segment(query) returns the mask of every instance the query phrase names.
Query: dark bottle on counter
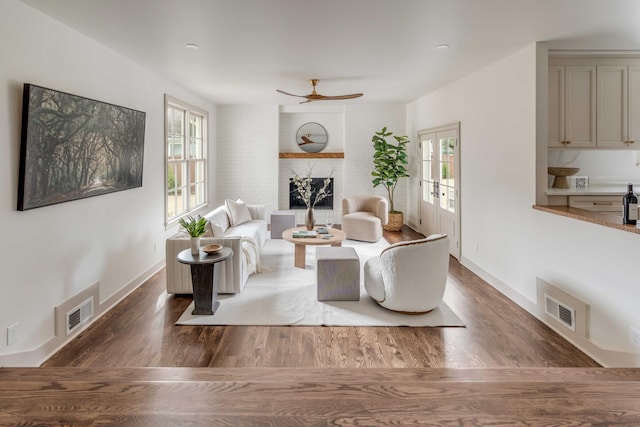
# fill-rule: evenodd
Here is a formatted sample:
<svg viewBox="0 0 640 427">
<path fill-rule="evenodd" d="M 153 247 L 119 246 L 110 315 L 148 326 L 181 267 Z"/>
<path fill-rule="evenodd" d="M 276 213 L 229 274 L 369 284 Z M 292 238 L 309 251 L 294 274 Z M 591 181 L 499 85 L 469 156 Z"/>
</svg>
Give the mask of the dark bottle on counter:
<svg viewBox="0 0 640 427">
<path fill-rule="evenodd" d="M 638 202 L 636 197 L 633 192 L 633 184 L 628 184 L 627 190 L 627 194 L 623 198 L 623 224 L 637 225 L 636 224 L 638 217 Z"/>
</svg>

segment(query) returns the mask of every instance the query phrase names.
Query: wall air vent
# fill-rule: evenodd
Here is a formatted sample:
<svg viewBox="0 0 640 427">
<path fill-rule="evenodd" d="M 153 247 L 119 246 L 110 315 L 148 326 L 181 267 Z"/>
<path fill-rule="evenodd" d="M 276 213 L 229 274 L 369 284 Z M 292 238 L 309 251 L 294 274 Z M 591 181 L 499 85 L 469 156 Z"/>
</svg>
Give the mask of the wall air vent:
<svg viewBox="0 0 640 427">
<path fill-rule="evenodd" d="M 575 312 L 574 308 L 562 303 L 545 293 L 544 296 L 545 313 L 552 317 L 573 331 L 575 331 Z"/>
<path fill-rule="evenodd" d="M 93 315 L 93 297 L 89 297 L 89 298 L 79 305 L 66 313 L 66 334 L 69 335 L 89 320 L 90 320 Z"/>
</svg>

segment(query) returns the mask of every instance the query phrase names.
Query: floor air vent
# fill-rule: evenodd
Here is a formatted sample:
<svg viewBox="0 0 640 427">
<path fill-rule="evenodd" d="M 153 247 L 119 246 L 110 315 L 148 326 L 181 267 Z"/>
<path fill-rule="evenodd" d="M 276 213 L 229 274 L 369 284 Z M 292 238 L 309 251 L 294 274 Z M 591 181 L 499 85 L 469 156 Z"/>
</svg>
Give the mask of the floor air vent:
<svg viewBox="0 0 640 427">
<path fill-rule="evenodd" d="M 73 309 L 66 313 L 66 334 L 69 335 L 92 317 L 93 313 L 93 297 L 90 297 L 82 303 Z"/>
<path fill-rule="evenodd" d="M 545 313 L 557 320 L 564 325 L 573 331 L 575 331 L 575 310 L 571 307 L 562 303 L 551 297 L 546 293 L 544 294 L 545 302 Z"/>
</svg>

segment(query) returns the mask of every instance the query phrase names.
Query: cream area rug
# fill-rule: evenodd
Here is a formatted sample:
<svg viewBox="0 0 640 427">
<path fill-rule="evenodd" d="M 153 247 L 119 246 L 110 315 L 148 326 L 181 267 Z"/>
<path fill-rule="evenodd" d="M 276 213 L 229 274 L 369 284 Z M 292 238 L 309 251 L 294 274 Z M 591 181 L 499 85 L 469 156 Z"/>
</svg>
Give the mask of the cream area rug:
<svg viewBox="0 0 640 427">
<path fill-rule="evenodd" d="M 375 244 L 345 240 L 342 245 L 354 247 L 360 259 L 361 273 L 361 290 L 360 301 L 317 301 L 315 247 L 306 247 L 306 269 L 294 268 L 294 245 L 284 240 L 274 239 L 267 241 L 261 252 L 261 272 L 251 275 L 241 293 L 230 295 L 219 295 L 220 306 L 214 315 L 192 315 L 193 302 L 185 311 L 175 324 L 182 325 L 253 325 L 276 326 L 282 325 L 315 326 L 404 326 L 419 327 L 464 326 L 460 318 L 443 302 L 437 308 L 426 314 L 420 315 L 406 315 L 387 310 L 370 298 L 364 289 L 362 273 L 364 264 L 370 257 L 378 255 L 388 245 L 383 239 Z"/>
</svg>

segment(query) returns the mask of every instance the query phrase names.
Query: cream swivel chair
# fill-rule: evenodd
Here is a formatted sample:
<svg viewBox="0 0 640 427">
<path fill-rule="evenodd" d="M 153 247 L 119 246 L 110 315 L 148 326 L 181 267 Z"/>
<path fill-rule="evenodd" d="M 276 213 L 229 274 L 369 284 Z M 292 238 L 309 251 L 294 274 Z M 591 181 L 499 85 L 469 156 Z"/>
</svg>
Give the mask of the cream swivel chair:
<svg viewBox="0 0 640 427">
<path fill-rule="evenodd" d="M 449 239 L 447 235 L 441 234 L 435 234 L 426 238 L 417 240 L 401 242 L 390 246 L 383 250 L 379 257 L 370 258 L 364 265 L 364 285 L 367 292 L 378 304 L 390 310 L 411 314 L 422 314 L 430 311 L 438 306 L 443 298 L 447 280 L 449 261 Z"/>
<path fill-rule="evenodd" d="M 342 200 L 342 214 L 341 229 L 345 232 L 348 239 L 372 242 L 376 242 L 382 237 L 383 227 L 388 221 L 388 202 L 386 198 L 378 196 L 350 196 Z"/>
</svg>

